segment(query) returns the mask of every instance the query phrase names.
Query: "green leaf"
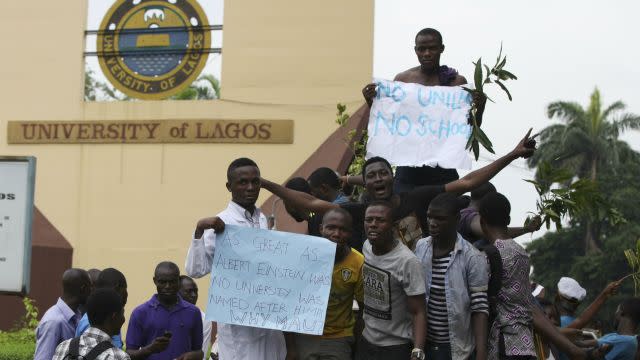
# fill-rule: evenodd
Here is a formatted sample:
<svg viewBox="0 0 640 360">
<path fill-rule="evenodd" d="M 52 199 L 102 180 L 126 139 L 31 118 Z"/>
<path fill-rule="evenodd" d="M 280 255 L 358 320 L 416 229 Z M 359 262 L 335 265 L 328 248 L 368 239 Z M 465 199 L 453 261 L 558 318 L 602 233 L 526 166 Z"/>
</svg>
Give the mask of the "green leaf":
<svg viewBox="0 0 640 360">
<path fill-rule="evenodd" d="M 513 80 L 517 80 L 517 77 L 513 74 L 510 72 L 506 70 L 501 69 L 500 72 L 502 73 L 508 78 Z"/>
<path fill-rule="evenodd" d="M 495 153 L 492 147 L 492 143 L 486 135 L 482 129 L 478 128 L 477 131 L 478 139 L 483 146 L 490 152 L 494 154 L 496 154 Z"/>
<path fill-rule="evenodd" d="M 501 41 L 499 53 L 497 58 L 496 61 L 496 66 L 499 63 L 501 58 L 502 54 L 503 45 Z"/>
<path fill-rule="evenodd" d="M 476 162 L 478 160 L 479 156 L 479 146 L 478 141 L 474 139 L 472 143 L 472 147 Z"/>
<path fill-rule="evenodd" d="M 509 91 L 505 85 L 499 80 L 495 80 L 495 83 L 499 85 L 503 91 L 507 94 L 509 100 L 512 101 L 512 97 Z"/>
<path fill-rule="evenodd" d="M 474 79 L 474 84 L 477 92 L 478 91 L 483 91 L 483 82 L 482 84 L 483 78 L 482 80 L 483 74 L 482 67 L 481 58 L 479 58 L 475 66 Z"/>
<path fill-rule="evenodd" d="M 507 57 L 505 54 L 505 56 L 498 66 L 497 67 L 498 69 L 502 69 L 506 64 Z"/>
</svg>

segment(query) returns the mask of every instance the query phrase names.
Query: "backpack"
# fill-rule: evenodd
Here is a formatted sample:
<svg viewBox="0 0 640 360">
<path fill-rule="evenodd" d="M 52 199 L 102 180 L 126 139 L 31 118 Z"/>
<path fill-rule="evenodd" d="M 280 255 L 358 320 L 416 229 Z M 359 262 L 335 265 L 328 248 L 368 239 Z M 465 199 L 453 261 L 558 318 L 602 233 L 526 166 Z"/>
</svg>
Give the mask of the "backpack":
<svg viewBox="0 0 640 360">
<path fill-rule="evenodd" d="M 496 307 L 498 302 L 498 294 L 502 286 L 502 274 L 503 268 L 502 263 L 502 259 L 498 250 L 494 245 L 490 244 L 482 245 L 479 250 L 485 253 L 489 263 L 490 273 L 487 295 L 488 295 L 489 311 L 489 325 L 493 322 L 497 316 L 497 311 Z"/>
<path fill-rule="evenodd" d="M 93 348 L 87 354 L 83 356 L 79 355 L 80 341 L 80 337 L 76 337 L 71 340 L 69 347 L 69 351 L 67 355 L 65 355 L 64 360 L 94 360 L 101 354 L 105 351 L 113 347 L 111 341 L 103 341 L 99 343 Z"/>
</svg>

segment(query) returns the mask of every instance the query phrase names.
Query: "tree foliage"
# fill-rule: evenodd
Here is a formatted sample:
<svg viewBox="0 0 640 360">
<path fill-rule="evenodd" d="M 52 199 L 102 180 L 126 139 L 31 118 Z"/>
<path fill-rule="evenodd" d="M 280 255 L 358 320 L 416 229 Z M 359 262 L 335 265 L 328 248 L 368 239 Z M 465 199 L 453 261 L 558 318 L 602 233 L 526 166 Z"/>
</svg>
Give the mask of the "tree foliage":
<svg viewBox="0 0 640 360">
<path fill-rule="evenodd" d="M 208 74 L 203 74 L 196 79 L 189 87 L 170 97 L 169 100 L 211 100 L 220 98 L 220 82 L 214 75 Z M 95 78 L 95 74 L 93 70 L 85 68 L 84 97 L 85 101 L 103 101 L 107 100 L 128 101 L 135 100 L 122 93 L 108 83 L 100 81 Z"/>
<path fill-rule="evenodd" d="M 589 104 L 585 107 L 575 102 L 567 101 L 557 101 L 548 105 L 547 114 L 550 119 L 558 119 L 562 122 L 547 127 L 541 131 L 538 150 L 528 161 L 529 167 L 537 167 L 536 178 L 541 178 L 542 164 L 548 163 L 553 167 L 566 169 L 580 179 L 588 179 L 602 186 L 601 174 L 609 172 L 615 174 L 626 171 L 625 163 L 638 155 L 623 141 L 619 140 L 619 135 L 627 129 L 640 129 L 640 116 L 625 112 L 625 104 L 618 100 L 608 106 L 603 106 L 599 90 L 596 88 L 591 95 Z M 584 251 L 598 253 L 602 251 L 602 223 L 607 214 L 603 214 L 594 207 L 593 211 L 586 211 L 572 219 L 584 224 L 583 235 Z M 560 186 L 569 186 L 571 181 Z"/>
<path fill-rule="evenodd" d="M 526 249 L 530 252 L 533 269 L 532 278 L 546 287 L 553 297 L 557 282 L 562 276 L 570 276 L 579 281 L 581 285 L 587 289 L 587 297 L 583 303 L 583 307 L 589 304 L 605 287 L 608 283 L 622 278 L 634 270 L 627 265 L 625 250 L 636 249 L 636 242 L 640 237 L 640 209 L 636 201 L 640 198 L 640 184 L 637 180 L 640 176 L 640 154 L 629 148 L 628 144 L 621 142 L 618 147 L 619 159 L 615 162 L 605 162 L 596 179 L 599 196 L 618 211 L 627 221 L 625 223 L 613 224 L 606 220 L 598 221 L 601 252 L 587 252 L 584 246 L 583 240 L 587 225 L 585 218 L 580 216 L 571 216 L 567 227 L 553 233 L 548 233 L 528 245 Z M 619 295 L 609 300 L 597 317 L 608 324 L 622 298 L 635 294 L 634 283 L 630 278 L 624 281 L 619 291 Z"/>
</svg>

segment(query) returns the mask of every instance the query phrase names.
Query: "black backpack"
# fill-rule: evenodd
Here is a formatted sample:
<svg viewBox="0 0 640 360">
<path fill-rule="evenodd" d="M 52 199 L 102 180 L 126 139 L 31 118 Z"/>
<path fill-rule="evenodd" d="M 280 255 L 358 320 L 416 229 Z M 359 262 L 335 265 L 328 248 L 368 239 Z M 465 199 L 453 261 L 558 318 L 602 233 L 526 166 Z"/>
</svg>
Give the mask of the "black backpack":
<svg viewBox="0 0 640 360">
<path fill-rule="evenodd" d="M 69 347 L 69 351 L 67 355 L 62 359 L 69 360 L 94 360 L 101 354 L 105 351 L 113 347 L 111 341 L 103 341 L 99 343 L 93 348 L 87 354 L 83 356 L 79 355 L 80 337 L 76 337 L 71 340 Z"/>
<path fill-rule="evenodd" d="M 497 315 L 497 311 L 496 306 L 498 302 L 497 297 L 502 285 L 502 274 L 503 268 L 502 263 L 502 259 L 498 250 L 493 244 L 487 244 L 480 247 L 479 250 L 485 253 L 489 262 L 490 272 L 491 274 L 489 279 L 487 295 L 488 295 L 489 311 L 489 324 L 491 324 L 495 319 Z"/>
</svg>

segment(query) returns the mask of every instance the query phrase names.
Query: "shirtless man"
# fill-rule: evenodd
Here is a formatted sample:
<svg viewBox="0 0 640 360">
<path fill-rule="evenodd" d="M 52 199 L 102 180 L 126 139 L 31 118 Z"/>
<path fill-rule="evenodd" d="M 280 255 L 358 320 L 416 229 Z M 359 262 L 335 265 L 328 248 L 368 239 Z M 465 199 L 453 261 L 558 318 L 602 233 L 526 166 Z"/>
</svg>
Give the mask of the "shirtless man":
<svg viewBox="0 0 640 360">
<path fill-rule="evenodd" d="M 441 35 L 436 29 L 426 28 L 419 31 L 416 36 L 414 49 L 420 65 L 409 69 L 396 75 L 393 81 L 399 81 L 407 83 L 415 83 L 426 86 L 457 86 L 467 84 L 467 80 L 454 69 L 440 64 L 440 57 L 445 48 Z M 411 191 L 415 186 L 428 185 L 442 185 L 455 180 L 459 178 L 457 171 L 453 169 L 434 168 L 426 166 L 420 167 L 411 167 L 401 166 L 396 169 L 394 189 L 397 193 Z M 363 88 L 362 93 L 367 103 L 370 107 L 376 94 L 376 83 L 370 83 Z M 477 120 L 481 122 L 486 101 L 485 97 L 475 96 L 473 100 L 478 109 Z"/>
</svg>

